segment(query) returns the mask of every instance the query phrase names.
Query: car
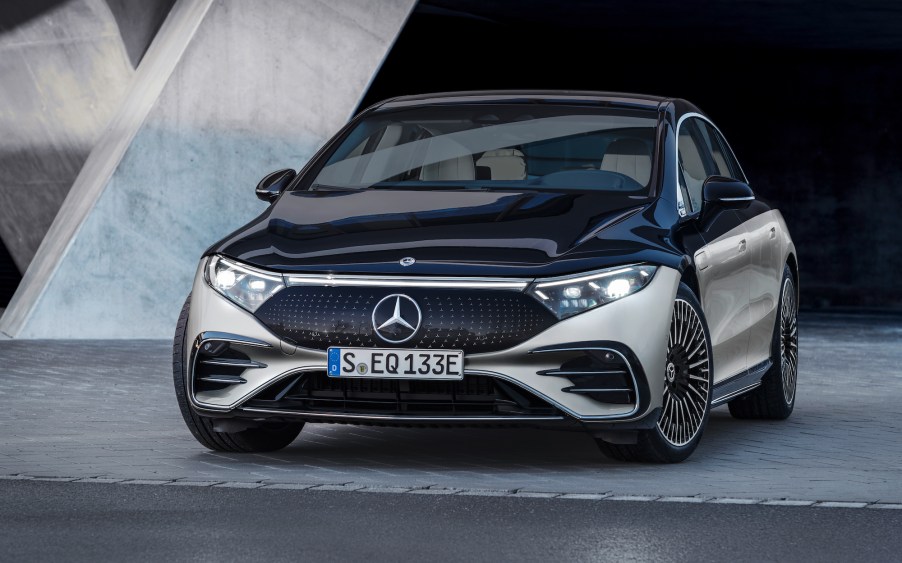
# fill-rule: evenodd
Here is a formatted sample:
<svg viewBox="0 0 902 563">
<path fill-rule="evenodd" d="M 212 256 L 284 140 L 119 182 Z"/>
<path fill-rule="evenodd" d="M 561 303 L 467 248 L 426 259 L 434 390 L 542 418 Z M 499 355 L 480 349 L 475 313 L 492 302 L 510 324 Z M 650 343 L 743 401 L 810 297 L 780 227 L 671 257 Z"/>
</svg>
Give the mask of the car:
<svg viewBox="0 0 902 563">
<path fill-rule="evenodd" d="M 686 100 L 632 94 L 564 91 L 476 91 L 396 97 L 361 111 L 297 173 L 289 168 L 266 175 L 255 194 L 270 205 L 261 215 L 205 251 L 177 324 L 173 353 L 174 384 L 181 414 L 196 439 L 208 449 L 233 452 L 273 451 L 291 444 L 306 423 L 420 426 L 520 426 L 588 431 L 606 456 L 627 461 L 667 463 L 685 460 L 698 446 L 712 408 L 727 404 L 732 415 L 744 419 L 786 419 L 794 408 L 797 386 L 799 270 L 796 250 L 781 213 L 756 196 L 726 139 L 707 116 Z"/>
</svg>

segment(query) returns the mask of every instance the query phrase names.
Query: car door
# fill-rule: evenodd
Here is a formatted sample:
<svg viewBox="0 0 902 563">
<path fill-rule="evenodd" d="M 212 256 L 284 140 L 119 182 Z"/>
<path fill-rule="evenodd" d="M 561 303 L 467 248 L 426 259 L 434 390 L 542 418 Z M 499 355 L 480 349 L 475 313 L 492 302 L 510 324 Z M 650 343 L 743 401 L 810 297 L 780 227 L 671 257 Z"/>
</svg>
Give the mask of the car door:
<svg viewBox="0 0 902 563">
<path fill-rule="evenodd" d="M 739 214 L 734 210 L 718 209 L 698 220 L 698 230 L 705 244 L 694 253 L 700 292 L 699 296 L 707 321 L 712 341 L 715 383 L 747 370 L 749 334 L 751 319 L 749 308 L 749 272 L 751 265 L 747 231 Z M 712 175 L 730 176 L 731 172 L 720 167 L 704 134 L 705 122 L 699 118 L 691 117 L 681 123 L 678 134 L 678 146 L 682 188 L 688 195 L 688 213 L 700 213 L 702 204 L 702 187 L 705 179 Z"/>
<path fill-rule="evenodd" d="M 770 359 L 773 334 L 783 270 L 782 253 L 778 243 L 782 228 L 778 215 L 764 201 L 756 200 L 744 209 L 737 210 L 747 232 L 747 244 L 751 263 L 748 270 L 749 292 L 749 311 L 750 317 L 748 363 L 749 367 L 756 366 Z M 732 177 L 743 181 L 747 181 L 727 142 L 719 132 L 709 124 L 706 124 L 706 131 L 711 141 L 715 158 L 732 171 Z"/>
</svg>

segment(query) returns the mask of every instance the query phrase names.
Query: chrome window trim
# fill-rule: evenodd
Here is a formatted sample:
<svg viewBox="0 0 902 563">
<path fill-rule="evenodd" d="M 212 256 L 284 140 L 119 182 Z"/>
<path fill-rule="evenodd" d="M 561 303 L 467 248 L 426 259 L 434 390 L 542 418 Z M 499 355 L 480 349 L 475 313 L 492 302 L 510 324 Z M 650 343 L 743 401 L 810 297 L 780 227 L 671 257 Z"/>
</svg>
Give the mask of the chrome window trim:
<svg viewBox="0 0 902 563">
<path fill-rule="evenodd" d="M 700 210 L 687 213 L 685 209 L 685 204 L 683 200 L 679 184 L 680 169 L 679 156 L 679 135 L 680 129 L 684 121 L 690 118 L 697 118 L 711 125 L 718 133 L 726 145 L 726 149 L 730 151 L 734 160 L 739 168 L 743 178 L 736 178 L 747 183 L 747 178 L 741 165 L 732 148 L 724 135 L 713 121 L 701 114 L 696 112 L 690 112 L 681 116 L 677 122 L 675 133 L 676 134 L 675 143 L 674 164 L 676 184 L 676 199 L 678 207 L 678 211 L 681 217 L 698 214 Z"/>
</svg>

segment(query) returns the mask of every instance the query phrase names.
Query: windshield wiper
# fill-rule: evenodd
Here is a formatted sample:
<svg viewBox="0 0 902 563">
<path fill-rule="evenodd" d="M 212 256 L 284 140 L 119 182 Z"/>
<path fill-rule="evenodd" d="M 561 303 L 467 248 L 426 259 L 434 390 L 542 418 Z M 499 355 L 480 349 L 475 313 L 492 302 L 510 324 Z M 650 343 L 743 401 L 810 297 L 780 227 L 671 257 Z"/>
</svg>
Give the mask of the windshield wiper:
<svg viewBox="0 0 902 563">
<path fill-rule="evenodd" d="M 478 185 L 458 184 L 448 184 L 398 183 L 390 184 L 384 183 L 380 183 L 369 186 L 370 189 L 400 190 L 411 191 L 429 191 L 452 190 L 489 191 L 494 188 L 482 184 Z"/>
<path fill-rule="evenodd" d="M 345 186 L 335 186 L 313 183 L 310 188 L 309 187 L 310 191 L 357 191 L 364 188 L 357 188 Z"/>
</svg>

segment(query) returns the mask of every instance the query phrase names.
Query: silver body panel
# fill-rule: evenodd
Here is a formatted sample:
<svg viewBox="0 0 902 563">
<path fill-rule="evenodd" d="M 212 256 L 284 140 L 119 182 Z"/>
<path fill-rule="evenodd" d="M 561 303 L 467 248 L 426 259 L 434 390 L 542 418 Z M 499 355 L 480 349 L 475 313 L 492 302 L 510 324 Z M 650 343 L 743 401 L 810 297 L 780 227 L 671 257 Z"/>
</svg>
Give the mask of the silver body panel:
<svg viewBox="0 0 902 563">
<path fill-rule="evenodd" d="M 566 414 L 581 420 L 633 420 L 660 406 L 663 387 L 665 352 L 673 302 L 681 275 L 675 270 L 661 266 L 647 286 L 635 294 L 559 322 L 529 340 L 504 351 L 465 355 L 465 373 L 491 375 L 515 384 L 544 399 Z M 185 365 L 191 368 L 199 335 L 210 332 L 229 333 L 263 342 L 270 346 L 233 344 L 234 347 L 265 367 L 245 371 L 242 375 L 247 383 L 231 385 L 220 390 L 194 394 L 189 382 L 188 394 L 196 410 L 225 413 L 237 408 L 265 386 L 304 370 L 326 370 L 326 352 L 290 346 L 269 331 L 251 314 L 233 304 L 210 287 L 204 279 L 203 269 L 199 268 L 194 282 L 186 335 L 191 346 L 186 346 Z M 538 375 L 539 371 L 557 369 L 561 364 L 560 357 L 553 354 L 530 354 L 531 350 L 545 346 L 589 340 L 614 340 L 633 350 L 648 378 L 651 402 L 645 412 L 636 412 L 636 404 L 604 404 L 583 395 L 562 391 L 572 383 L 564 377 Z"/>
<path fill-rule="evenodd" d="M 751 218 L 704 246 L 695 253 L 696 270 L 700 288 L 700 299 L 712 338 L 715 385 L 770 359 L 772 342 L 777 313 L 783 269 L 795 249 L 782 216 L 776 209 Z"/>
<path fill-rule="evenodd" d="M 498 352 L 465 354 L 464 374 L 495 377 L 517 386 L 548 402 L 564 415 L 580 421 L 621 422 L 640 420 L 662 406 L 668 336 L 675 299 L 683 274 L 674 267 L 659 266 L 652 280 L 639 292 L 563 320 L 518 345 Z M 698 280 L 698 296 L 711 335 L 713 384 L 722 384 L 720 396 L 714 388 L 713 404 L 720 404 L 759 385 L 770 358 L 783 270 L 795 249 L 781 214 L 754 199 L 718 226 L 719 230 L 700 233 L 701 243 L 666 246 L 665 251 L 688 255 L 681 266 Z M 327 351 L 302 348 L 283 342 L 251 314 L 213 290 L 204 278 L 204 259 L 195 277 L 186 332 L 187 394 L 194 408 L 204 414 L 225 416 L 240 411 L 245 415 L 297 416 L 309 419 L 325 418 L 355 422 L 405 421 L 422 422 L 440 418 L 416 416 L 291 411 L 242 406 L 266 386 L 308 370 L 326 371 Z M 611 341 L 627 347 L 635 356 L 648 388 L 648 398 L 640 409 L 639 400 L 632 404 L 603 403 L 585 394 L 564 391 L 573 384 L 564 374 L 552 375 L 540 373 L 561 369 L 561 353 L 530 353 L 540 348 L 589 341 Z M 502 289 L 522 293 L 532 280 L 454 277 L 438 278 L 312 274 L 287 274 L 287 285 L 330 285 L 391 287 L 402 293 L 408 288 Z M 196 349 L 210 332 L 233 334 L 232 346 L 258 364 L 241 374 L 243 382 L 195 394 L 191 382 Z M 693 229 L 704 230 L 698 217 L 687 217 L 681 192 L 674 179 L 661 185 L 663 202 L 674 205 L 676 215 L 687 218 L 670 232 L 680 234 Z M 688 113 L 667 128 L 671 150 L 665 163 L 679 175 L 678 148 L 672 136 L 689 116 L 711 122 L 698 113 Z M 463 417 L 454 417 L 458 421 L 519 421 L 520 417 Z M 560 416 L 522 418 L 526 420 L 561 420 Z"/>
<path fill-rule="evenodd" d="M 749 311 L 749 288 L 748 271 L 750 267 L 749 252 L 747 248 L 747 232 L 740 226 L 706 245 L 696 253 L 696 262 L 700 262 L 705 266 L 696 270 L 700 288 L 699 298 L 707 321 L 712 342 L 714 377 L 715 383 L 747 368 L 748 335 L 751 322 Z"/>
<path fill-rule="evenodd" d="M 773 333 L 778 311 L 782 274 L 790 252 L 794 253 L 794 248 L 785 223 L 779 211 L 773 210 L 748 220 L 744 225 L 748 231 L 752 266 L 749 271 L 751 324 L 749 334 L 748 367 L 754 366 L 770 358 Z"/>
</svg>

